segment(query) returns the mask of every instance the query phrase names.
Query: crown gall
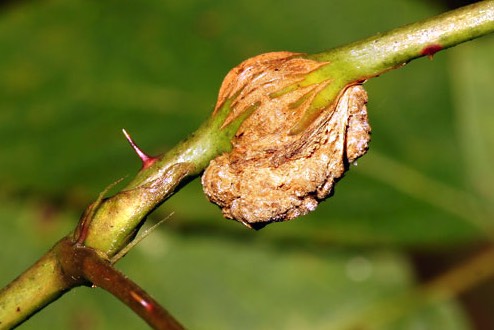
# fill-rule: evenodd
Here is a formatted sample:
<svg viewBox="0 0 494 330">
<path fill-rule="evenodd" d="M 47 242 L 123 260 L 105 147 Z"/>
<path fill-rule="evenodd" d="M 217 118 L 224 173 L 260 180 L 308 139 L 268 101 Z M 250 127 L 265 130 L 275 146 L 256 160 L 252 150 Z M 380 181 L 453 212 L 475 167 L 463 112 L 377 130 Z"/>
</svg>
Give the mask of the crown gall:
<svg viewBox="0 0 494 330">
<path fill-rule="evenodd" d="M 210 201 L 218 205 L 226 218 L 238 220 L 250 228 L 261 228 L 268 223 L 293 219 L 316 209 L 318 203 L 332 194 L 336 180 L 342 177 L 348 166 L 367 151 L 370 138 L 370 127 L 368 123 L 366 110 L 367 94 L 361 85 L 349 86 L 342 91 L 336 101 L 329 104 L 305 130 L 298 134 L 291 134 L 290 130 L 304 114 L 314 98 L 330 81 L 324 81 L 307 85 L 299 84 L 307 74 L 324 64 L 300 57 L 293 53 L 282 52 L 265 54 L 256 61 L 256 57 L 241 64 L 227 75 L 220 91 L 217 109 L 227 100 L 231 101 L 233 119 L 255 102 L 257 108 L 241 125 L 232 142 L 233 149 L 211 161 L 202 178 L 203 189 Z"/>
</svg>

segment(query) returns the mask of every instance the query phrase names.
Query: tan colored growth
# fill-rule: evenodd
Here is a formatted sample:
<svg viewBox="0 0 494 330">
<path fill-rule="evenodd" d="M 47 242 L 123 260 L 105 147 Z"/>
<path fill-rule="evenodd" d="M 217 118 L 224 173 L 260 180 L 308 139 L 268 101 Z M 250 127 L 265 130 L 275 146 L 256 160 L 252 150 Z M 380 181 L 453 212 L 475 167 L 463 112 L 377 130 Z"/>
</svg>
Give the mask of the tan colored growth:
<svg viewBox="0 0 494 330">
<path fill-rule="evenodd" d="M 315 210 L 319 202 L 331 194 L 336 180 L 342 176 L 350 164 L 367 151 L 370 133 L 366 110 L 367 94 L 360 85 L 350 86 L 342 92 L 336 105 L 332 104 L 302 133 L 293 136 L 290 131 L 310 105 L 313 99 L 330 81 L 301 87 L 297 84 L 303 81 L 306 75 L 326 64 L 302 58 L 299 53 L 279 52 L 261 55 L 243 62 L 226 76 L 220 90 L 216 111 L 227 101 L 231 101 L 231 115 L 225 120 L 225 125 L 249 109 L 255 108 L 254 112 L 243 122 L 233 141 L 233 150 L 214 159 L 206 170 L 202 178 L 203 188 L 209 199 L 221 207 L 225 217 L 237 220 L 250 227 L 259 228 L 271 222 L 289 220 Z"/>
</svg>

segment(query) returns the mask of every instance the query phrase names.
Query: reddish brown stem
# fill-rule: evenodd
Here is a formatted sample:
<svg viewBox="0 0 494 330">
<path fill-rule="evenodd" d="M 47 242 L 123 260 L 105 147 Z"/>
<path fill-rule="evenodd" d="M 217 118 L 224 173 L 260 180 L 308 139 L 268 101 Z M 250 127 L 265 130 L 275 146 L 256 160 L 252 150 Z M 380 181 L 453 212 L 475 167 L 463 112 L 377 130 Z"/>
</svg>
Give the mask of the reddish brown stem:
<svg viewBox="0 0 494 330">
<path fill-rule="evenodd" d="M 181 330 L 185 328 L 176 320 L 154 299 L 135 283 L 113 267 L 111 263 L 97 254 L 95 250 L 76 244 L 71 239 L 65 239 L 60 242 L 58 252 L 63 271 L 67 279 L 71 279 L 74 285 L 92 285 L 104 289 L 119 299 L 136 313 L 154 329 L 167 330 Z"/>
<path fill-rule="evenodd" d="M 95 285 L 104 289 L 112 294 L 123 302 L 155 329 L 160 329 L 179 330 L 184 329 L 161 305 L 135 283 L 110 265 L 108 262 L 100 258 L 87 258 L 82 265 L 87 279 Z"/>
</svg>

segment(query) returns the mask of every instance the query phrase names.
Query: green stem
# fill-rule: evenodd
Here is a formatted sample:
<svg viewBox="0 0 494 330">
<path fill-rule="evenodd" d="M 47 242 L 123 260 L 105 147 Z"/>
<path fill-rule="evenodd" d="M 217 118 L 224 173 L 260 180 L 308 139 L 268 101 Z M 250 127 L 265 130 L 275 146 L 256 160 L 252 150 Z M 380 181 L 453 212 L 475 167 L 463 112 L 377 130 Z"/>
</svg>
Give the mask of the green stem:
<svg viewBox="0 0 494 330">
<path fill-rule="evenodd" d="M 127 245 L 146 216 L 173 194 L 178 186 L 188 180 L 200 174 L 213 158 L 224 152 L 228 152 L 231 148 L 231 140 L 245 117 L 240 117 L 225 127 L 221 127 L 230 109 L 225 107 L 213 116 L 188 138 L 160 157 L 151 166 L 142 169 L 132 181 L 119 193 L 103 202 L 98 208 L 90 222 L 84 241 L 84 245 L 103 252 L 109 259 Z"/>
<path fill-rule="evenodd" d="M 0 329 L 10 329 L 21 323 L 42 308 L 58 298 L 71 286 L 67 281 L 61 270 L 57 255 L 53 249 L 48 252 L 20 276 L 0 291 Z"/>
<path fill-rule="evenodd" d="M 228 103 L 187 140 L 186 140 L 166 154 L 147 164 L 121 192 L 108 199 L 100 199 L 89 208 L 76 231 L 60 242 L 31 267 L 0 292 L 0 327 L 9 328 L 19 324 L 71 288 L 91 281 L 104 283 L 103 272 L 78 274 L 74 269 L 76 280 L 72 280 L 67 267 L 73 264 L 62 262 L 78 257 L 78 246 L 90 247 L 104 260 L 109 260 L 129 243 L 148 214 L 173 194 L 176 189 L 192 178 L 200 174 L 214 157 L 231 149 L 230 142 L 239 127 L 248 114 L 238 118 L 226 127 L 222 126 L 230 110 Z M 484 1 L 379 35 L 322 53 L 306 57 L 328 63 L 306 77 L 299 87 L 319 81 L 329 81 L 328 87 L 315 98 L 312 107 L 292 132 L 296 133 L 311 122 L 321 109 L 321 105 L 335 102 L 345 86 L 361 82 L 407 63 L 413 59 L 423 56 L 431 56 L 438 51 L 489 33 L 494 31 L 494 1 Z M 72 248 L 62 249 L 66 241 L 72 242 Z M 128 283 L 122 290 L 132 292 Z"/>
<path fill-rule="evenodd" d="M 314 106 L 307 112 L 299 123 L 291 131 L 295 133 L 299 133 L 312 122 L 326 105 L 328 100 L 335 100 L 345 86 L 363 82 L 368 79 L 402 66 L 414 59 L 425 56 L 431 57 L 437 52 L 484 35 L 494 32 L 494 0 L 483 1 L 442 14 L 423 21 L 404 26 L 400 28 L 340 47 L 317 54 L 307 56 L 307 58 L 329 63 L 306 78 L 306 84 L 327 80 L 331 81 L 326 90 L 314 100 Z"/>
<path fill-rule="evenodd" d="M 212 158 L 231 149 L 230 141 L 244 118 L 240 118 L 224 128 L 220 129 L 230 109 L 225 108 L 199 128 L 189 139 L 184 140 L 166 154 L 158 158 L 153 165 L 140 171 L 132 182 L 121 192 L 104 201 L 101 195 L 97 201 L 90 205 L 82 217 L 77 229 L 59 242 L 36 263 L 0 291 L 0 329 L 15 327 L 72 288 L 89 282 L 98 284 L 119 298 L 151 324 L 159 324 L 159 320 L 165 320 L 165 326 L 157 328 L 170 329 L 181 328 L 163 309 L 132 282 L 116 275 L 116 271 L 112 272 L 114 279 L 119 278 L 111 283 L 106 282 L 107 271 L 90 272 L 73 267 L 72 263 L 82 262 L 85 258 L 80 253 L 79 244 L 97 251 L 103 260 L 110 259 L 127 245 L 149 213 L 173 194 L 176 187 L 186 179 L 198 175 L 208 164 Z M 130 292 L 137 292 L 139 297 L 144 297 L 156 307 L 151 311 L 137 307 L 133 299 L 128 299 Z M 71 281 L 71 277 L 76 277 L 78 281 Z"/>
<path fill-rule="evenodd" d="M 360 80 L 376 76 L 407 63 L 416 58 L 424 56 L 432 56 L 437 52 L 493 32 L 494 28 L 494 0 L 483 1 L 442 14 L 423 21 L 411 24 L 359 41 L 332 50 L 308 56 L 314 60 L 356 64 L 351 66 L 353 75 L 342 74 L 349 79 Z"/>
</svg>

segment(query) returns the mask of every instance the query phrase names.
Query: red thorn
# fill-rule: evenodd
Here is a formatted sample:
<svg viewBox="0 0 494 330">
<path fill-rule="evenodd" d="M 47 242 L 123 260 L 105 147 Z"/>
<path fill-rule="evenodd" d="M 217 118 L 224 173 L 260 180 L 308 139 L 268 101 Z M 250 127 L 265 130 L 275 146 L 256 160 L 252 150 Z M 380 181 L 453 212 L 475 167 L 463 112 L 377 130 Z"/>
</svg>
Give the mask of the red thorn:
<svg viewBox="0 0 494 330">
<path fill-rule="evenodd" d="M 421 55 L 425 55 L 429 57 L 429 59 L 432 59 L 435 53 L 443 49 L 443 48 L 441 45 L 437 44 L 430 44 L 422 49 L 421 51 Z"/>
<path fill-rule="evenodd" d="M 147 168 L 153 164 L 157 159 L 158 158 L 154 157 L 148 155 L 141 150 L 135 143 L 131 137 L 125 129 L 122 129 L 123 133 L 131 146 L 137 154 L 141 160 L 142 162 L 142 167 L 143 169 Z"/>
</svg>

